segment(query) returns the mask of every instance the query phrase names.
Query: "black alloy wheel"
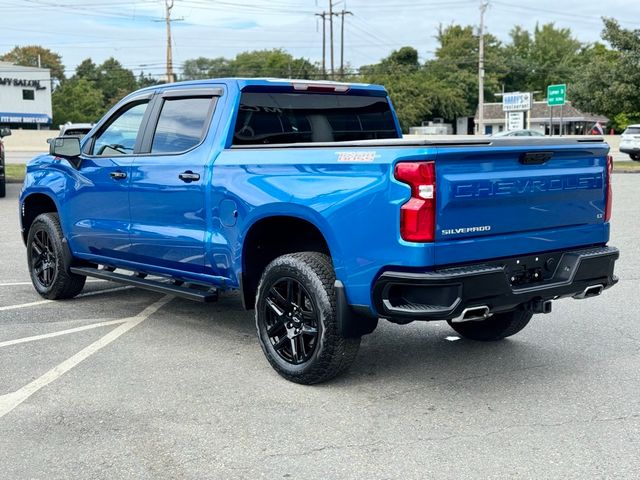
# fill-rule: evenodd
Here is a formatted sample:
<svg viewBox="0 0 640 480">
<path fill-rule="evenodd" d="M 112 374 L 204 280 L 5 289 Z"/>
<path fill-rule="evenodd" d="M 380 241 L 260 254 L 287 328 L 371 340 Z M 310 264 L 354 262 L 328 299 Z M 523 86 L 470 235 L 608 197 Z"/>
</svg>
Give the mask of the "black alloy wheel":
<svg viewBox="0 0 640 480">
<path fill-rule="evenodd" d="M 277 257 L 265 269 L 260 280 L 256 297 L 256 328 L 261 347 L 269 363 L 282 377 L 293 382 L 309 385 L 330 380 L 346 370 L 355 360 L 360 343 L 360 336 L 343 336 L 339 325 L 336 305 L 335 274 L 330 257 L 318 252 L 298 252 Z"/>
<path fill-rule="evenodd" d="M 282 278 L 272 285 L 268 291 L 264 305 L 266 321 L 267 335 L 274 349 L 282 359 L 291 364 L 296 365 L 304 363 L 310 359 L 316 347 L 318 338 L 318 321 L 317 312 L 310 295 L 303 285 L 293 278 Z"/>
<path fill-rule="evenodd" d="M 71 298 L 79 294 L 82 290 L 86 280 L 85 276 L 73 274 L 69 270 L 73 259 L 64 238 L 58 215 L 52 212 L 39 215 L 30 226 L 27 241 L 27 253 L 29 272 L 35 289 L 44 298 L 54 300 Z"/>
<path fill-rule="evenodd" d="M 52 241 L 47 231 L 43 230 L 38 230 L 33 234 L 33 239 L 30 246 L 31 250 L 31 266 L 34 280 L 44 289 L 50 288 L 57 276 L 57 258 Z"/>
</svg>

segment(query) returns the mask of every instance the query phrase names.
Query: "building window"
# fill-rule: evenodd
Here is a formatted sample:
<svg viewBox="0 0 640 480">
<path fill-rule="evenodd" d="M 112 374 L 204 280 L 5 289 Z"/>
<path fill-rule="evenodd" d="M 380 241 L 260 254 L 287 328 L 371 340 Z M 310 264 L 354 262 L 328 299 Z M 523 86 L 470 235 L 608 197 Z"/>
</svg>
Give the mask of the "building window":
<svg viewBox="0 0 640 480">
<path fill-rule="evenodd" d="M 35 91 L 33 90 L 27 89 L 23 89 L 22 92 L 23 100 L 35 100 Z"/>
</svg>

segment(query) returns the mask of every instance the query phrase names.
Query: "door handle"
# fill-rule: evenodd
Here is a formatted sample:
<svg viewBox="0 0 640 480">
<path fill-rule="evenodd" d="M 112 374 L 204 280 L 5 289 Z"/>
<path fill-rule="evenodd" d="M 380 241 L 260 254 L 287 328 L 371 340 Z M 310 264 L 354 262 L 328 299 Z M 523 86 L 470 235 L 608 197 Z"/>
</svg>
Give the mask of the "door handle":
<svg viewBox="0 0 640 480">
<path fill-rule="evenodd" d="M 197 181 L 200 179 L 200 175 L 197 173 L 192 172 L 191 170 L 188 170 L 184 172 L 179 174 L 179 179 L 187 183 L 194 182 L 192 181 Z"/>
<path fill-rule="evenodd" d="M 119 171 L 114 171 L 109 173 L 112 179 L 117 180 L 127 179 L 127 175 L 125 172 Z"/>
</svg>

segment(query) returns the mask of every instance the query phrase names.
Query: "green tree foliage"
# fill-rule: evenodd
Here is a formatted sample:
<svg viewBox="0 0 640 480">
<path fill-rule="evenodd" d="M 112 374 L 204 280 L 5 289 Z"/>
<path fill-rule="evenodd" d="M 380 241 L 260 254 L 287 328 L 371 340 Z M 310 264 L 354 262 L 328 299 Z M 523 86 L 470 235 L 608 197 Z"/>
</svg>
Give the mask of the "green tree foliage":
<svg viewBox="0 0 640 480">
<path fill-rule="evenodd" d="M 604 19 L 603 39 L 611 45 L 611 50 L 601 44 L 592 45 L 582 52 L 583 66 L 576 74 L 570 86 L 569 93 L 577 106 L 581 109 L 606 115 L 612 120 L 611 125 L 620 132 L 630 123 L 634 123 L 640 119 L 640 30 L 622 29 L 614 19 Z"/>
<path fill-rule="evenodd" d="M 580 53 L 583 48 L 582 44 L 572 36 L 570 29 L 566 28 L 556 28 L 552 22 L 541 26 L 537 24 L 532 35 L 527 31 L 518 26 L 510 32 L 511 41 L 504 49 L 504 56 L 508 69 L 504 78 L 505 91 L 538 91 L 545 92 L 548 85 L 559 83 L 569 83 L 581 65 L 581 58 Z"/>
<path fill-rule="evenodd" d="M 420 125 L 423 120 L 434 117 L 454 118 L 462 113 L 466 108 L 463 96 L 449 85 L 431 74 L 429 70 L 419 63 L 417 50 L 411 47 L 404 47 L 399 50 L 393 52 L 379 63 L 374 65 L 365 66 L 360 69 L 361 81 L 385 85 L 396 110 L 403 130 L 407 132 L 410 126 Z"/>
<path fill-rule="evenodd" d="M 103 99 L 103 110 L 105 111 L 116 103 L 124 96 L 139 88 L 152 84 L 153 79 L 142 74 L 137 80 L 132 71 L 123 67 L 117 59 L 111 57 L 101 64 L 97 65 L 89 58 L 82 61 L 77 67 L 74 75 L 71 79 L 83 79 L 92 83 L 95 89 L 101 92 Z"/>
<path fill-rule="evenodd" d="M 92 123 L 96 122 L 104 112 L 104 99 L 101 91 L 95 88 L 94 83 L 82 78 L 72 78 L 61 83 L 59 87 L 55 89 L 52 96 L 53 112 L 53 125 L 56 126 L 67 122 Z"/>
<path fill-rule="evenodd" d="M 101 64 L 97 70 L 97 77 L 96 86 L 102 93 L 104 97 L 106 106 L 111 107 L 124 96 L 138 88 L 138 84 L 132 71 L 123 67 L 119 61 L 112 57 Z"/>
<path fill-rule="evenodd" d="M 9 62 L 23 66 L 38 67 L 40 61 L 40 67 L 50 69 L 52 78 L 61 81 L 65 79 L 64 66 L 60 55 L 50 50 L 38 45 L 31 45 L 29 46 L 20 47 L 16 46 L 12 51 L 0 56 L 1 61 Z"/>
<path fill-rule="evenodd" d="M 158 85 L 163 82 L 154 77 L 150 74 L 145 75 L 143 71 L 141 71 L 137 79 L 138 88 L 143 88 Z"/>
<path fill-rule="evenodd" d="M 230 64 L 232 61 L 222 57 L 213 58 L 199 57 L 198 58 L 187 60 L 183 63 L 183 72 L 181 78 L 184 80 L 192 80 L 212 78 L 219 78 L 233 76 L 233 69 Z"/>
<path fill-rule="evenodd" d="M 619 73 L 617 68 L 620 60 L 620 52 L 610 50 L 600 42 L 585 48 L 581 54 L 583 67 L 576 72 L 568 86 L 568 95 L 577 107 L 585 111 L 603 114 L 611 118 L 622 111 L 622 103 L 617 92 L 617 78 Z"/>
<path fill-rule="evenodd" d="M 319 78 L 320 74 L 318 67 L 304 58 L 296 58 L 282 49 L 275 49 L 271 50 L 258 50 L 241 53 L 231 60 L 220 57 L 211 59 L 203 57 L 184 61 L 182 80 L 236 76 L 241 77 L 271 77 L 294 78 Z"/>
<path fill-rule="evenodd" d="M 439 45 L 436 51 L 436 58 L 426 63 L 426 67 L 431 77 L 438 80 L 452 89 L 465 100 L 465 107 L 461 115 L 473 116 L 477 107 L 478 97 L 478 73 L 479 39 L 471 26 L 450 25 L 446 27 L 440 27 L 437 37 Z M 502 80 L 507 71 L 501 44 L 496 37 L 490 34 L 485 34 L 484 39 L 485 61 L 485 101 L 491 101 L 494 93 L 501 91 L 502 87 Z"/>
</svg>

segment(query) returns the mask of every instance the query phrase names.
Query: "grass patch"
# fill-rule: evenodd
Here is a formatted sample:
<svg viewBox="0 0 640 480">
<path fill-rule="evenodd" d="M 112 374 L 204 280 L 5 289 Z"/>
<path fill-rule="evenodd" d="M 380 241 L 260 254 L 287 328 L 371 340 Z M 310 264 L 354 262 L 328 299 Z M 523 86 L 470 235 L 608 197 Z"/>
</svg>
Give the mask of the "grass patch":
<svg viewBox="0 0 640 480">
<path fill-rule="evenodd" d="M 614 169 L 613 167 L 614 172 L 630 172 L 628 171 L 640 172 L 640 162 L 632 161 L 617 161 L 613 163 Z"/>
<path fill-rule="evenodd" d="M 8 183 L 22 183 L 24 179 L 25 175 L 26 165 L 24 164 L 5 164 L 5 178 Z"/>
</svg>

